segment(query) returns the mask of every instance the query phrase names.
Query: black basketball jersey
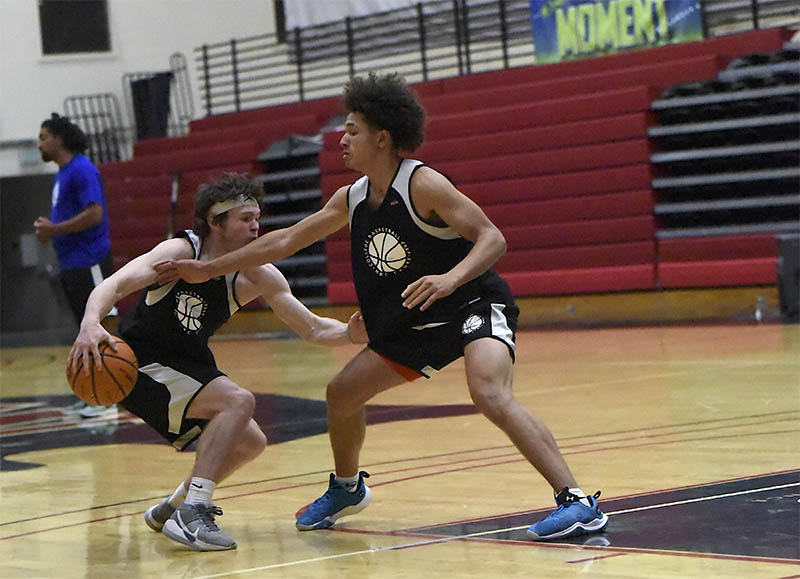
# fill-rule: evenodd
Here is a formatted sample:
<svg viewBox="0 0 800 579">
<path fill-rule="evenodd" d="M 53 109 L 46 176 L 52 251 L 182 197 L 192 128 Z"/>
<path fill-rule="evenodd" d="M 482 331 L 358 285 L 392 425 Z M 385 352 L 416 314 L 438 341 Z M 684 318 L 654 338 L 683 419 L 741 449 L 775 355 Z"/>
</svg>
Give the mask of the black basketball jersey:
<svg viewBox="0 0 800 579">
<path fill-rule="evenodd" d="M 371 342 L 397 330 L 449 321 L 458 309 L 481 296 L 486 280 L 497 274 L 492 270 L 461 286 L 451 295 L 437 301 L 427 310 L 421 312 L 418 306 L 411 310 L 403 307 L 401 294 L 409 284 L 426 275 L 444 274 L 466 257 L 473 246 L 472 242 L 460 236 L 451 227 L 438 227 L 425 222 L 417 214 L 410 198 L 410 181 L 415 170 L 424 165 L 419 161 L 403 159 L 381 205 L 375 209 L 368 206 L 367 197 L 369 182 L 365 175 L 353 184 L 348 191 L 352 270 L 359 303 Z"/>
<path fill-rule="evenodd" d="M 120 336 L 131 345 L 140 361 L 156 359 L 163 354 L 175 355 L 214 364 L 213 354 L 208 346 L 209 337 L 241 307 L 235 295 L 234 286 L 238 271 L 198 284 L 192 284 L 180 279 L 164 286 L 152 286 L 143 291 L 135 307 L 126 313 L 121 320 L 119 328 Z M 201 240 L 192 231 L 182 231 L 175 235 L 186 239 L 193 245 L 196 260 L 201 252 Z"/>
</svg>

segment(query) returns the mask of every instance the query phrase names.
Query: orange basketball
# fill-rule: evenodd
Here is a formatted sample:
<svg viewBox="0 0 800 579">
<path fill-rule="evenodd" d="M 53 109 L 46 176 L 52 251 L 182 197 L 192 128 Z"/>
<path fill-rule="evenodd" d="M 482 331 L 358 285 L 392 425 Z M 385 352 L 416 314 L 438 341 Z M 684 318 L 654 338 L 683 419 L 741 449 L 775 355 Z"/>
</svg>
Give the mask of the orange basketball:
<svg viewBox="0 0 800 579">
<path fill-rule="evenodd" d="M 90 373 L 87 375 L 81 366 L 74 375 L 68 365 L 66 371 L 68 383 L 75 394 L 88 404 L 105 406 L 117 403 L 127 396 L 131 391 L 136 383 L 138 372 L 138 364 L 136 356 L 127 343 L 119 337 L 112 336 L 119 350 L 115 353 L 105 342 L 99 345 L 99 350 L 102 361 L 102 371 L 98 371 L 92 358 L 90 365 Z"/>
</svg>

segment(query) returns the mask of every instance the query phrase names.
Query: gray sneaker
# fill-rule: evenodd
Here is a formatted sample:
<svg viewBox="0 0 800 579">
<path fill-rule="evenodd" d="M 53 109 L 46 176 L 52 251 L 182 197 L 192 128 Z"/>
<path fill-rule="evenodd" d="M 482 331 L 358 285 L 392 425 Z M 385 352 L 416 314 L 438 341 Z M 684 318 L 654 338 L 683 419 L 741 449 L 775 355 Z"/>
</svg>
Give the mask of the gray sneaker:
<svg viewBox="0 0 800 579">
<path fill-rule="evenodd" d="M 234 549 L 237 545 L 233 539 L 221 531 L 215 522 L 214 515 L 223 515 L 223 510 L 215 505 L 189 504 L 184 502 L 173 513 L 163 526 L 162 533 L 174 540 L 199 551 L 221 550 Z"/>
<path fill-rule="evenodd" d="M 144 514 L 144 519 L 147 525 L 153 530 L 157 532 L 160 532 L 166 522 L 177 509 L 168 502 L 167 498 L 159 504 L 150 507 Z"/>
</svg>

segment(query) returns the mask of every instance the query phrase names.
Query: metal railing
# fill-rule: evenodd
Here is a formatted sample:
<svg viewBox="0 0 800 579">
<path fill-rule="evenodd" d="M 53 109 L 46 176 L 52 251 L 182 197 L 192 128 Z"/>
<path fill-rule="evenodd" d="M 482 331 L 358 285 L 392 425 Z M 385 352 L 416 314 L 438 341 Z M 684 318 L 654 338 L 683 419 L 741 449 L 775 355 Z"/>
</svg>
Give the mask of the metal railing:
<svg viewBox="0 0 800 579">
<path fill-rule="evenodd" d="M 800 4 L 795 0 L 700 0 L 705 37 L 726 35 L 756 29 L 769 28 L 800 23 Z"/>
<path fill-rule="evenodd" d="M 68 96 L 64 101 L 63 106 L 65 114 L 73 122 L 78 125 L 87 136 L 89 142 L 87 154 L 94 162 L 98 163 L 121 160 L 130 157 L 129 145 L 123 135 L 123 124 L 119 105 L 116 95 L 109 93 L 81 95 Z"/>
<path fill-rule="evenodd" d="M 201 46 L 195 50 L 200 86 L 201 100 L 208 115 L 237 111 L 334 95 L 340 92 L 343 79 L 372 70 L 388 69 L 399 72 L 411 83 L 492 70 L 529 65 L 535 63 L 531 31 L 530 0 L 491 0 L 468 3 L 464 0 L 438 0 L 391 11 L 305 28 L 287 31 L 285 44 L 280 43 L 276 34 L 267 34 Z"/>
<path fill-rule="evenodd" d="M 347 77 L 373 70 L 398 71 L 411 83 L 535 64 L 535 49 L 531 29 L 530 0 L 437 0 L 386 12 L 287 31 L 285 44 L 274 33 L 203 45 L 194 51 L 199 76 L 201 100 L 207 116 L 337 95 Z M 700 0 L 706 38 L 760 28 L 800 24 L 800 4 L 793 0 Z"/>
<path fill-rule="evenodd" d="M 189 78 L 186 56 L 181 53 L 173 53 L 169 58 L 170 67 L 168 71 L 150 72 L 146 71 L 127 73 L 122 76 L 122 90 L 127 113 L 130 125 L 129 130 L 134 134 L 132 129 L 136 116 L 134 107 L 131 82 L 151 78 L 159 74 L 170 73 L 169 111 L 166 136 L 175 136 L 187 134 L 189 123 L 194 117 L 195 111 Z"/>
<path fill-rule="evenodd" d="M 168 71 L 158 72 L 141 72 L 127 73 L 122 76 L 122 92 L 125 106 L 124 115 L 116 95 L 112 93 L 99 93 L 83 95 L 73 95 L 65 98 L 63 105 L 65 114 L 79 126 L 89 138 L 88 156 L 96 163 L 125 160 L 133 157 L 133 144 L 137 139 L 136 120 L 130 82 L 153 77 L 158 74 L 169 74 L 169 109 L 166 136 L 184 135 L 188 132 L 189 123 L 195 116 L 194 99 L 190 84 L 186 57 L 181 53 L 174 53 L 169 58 L 170 67 Z"/>
</svg>

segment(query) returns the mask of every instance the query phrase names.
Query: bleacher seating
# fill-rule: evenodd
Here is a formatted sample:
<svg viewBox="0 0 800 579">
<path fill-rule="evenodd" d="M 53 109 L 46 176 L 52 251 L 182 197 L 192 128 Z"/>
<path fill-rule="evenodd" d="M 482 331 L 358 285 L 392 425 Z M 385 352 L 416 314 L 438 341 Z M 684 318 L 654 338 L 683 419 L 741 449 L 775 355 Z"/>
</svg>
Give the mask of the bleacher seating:
<svg viewBox="0 0 800 579">
<path fill-rule="evenodd" d="M 723 102 L 730 102 L 745 135 L 753 103 L 761 98 L 759 91 L 770 90 L 776 118 L 790 115 L 796 92 L 750 76 L 726 79 L 717 76 L 728 66 L 738 68 L 741 57 L 755 53 L 767 54 L 781 50 L 788 32 L 774 29 L 587 59 L 437 80 L 414 85 L 429 115 L 424 146 L 414 155 L 451 177 L 464 193 L 481 205 L 506 236 L 509 252 L 496 264 L 517 296 L 543 295 L 772 282 L 768 272 L 777 257 L 770 236 L 755 232 L 697 244 L 663 235 L 665 205 L 683 190 L 701 186 L 694 182 L 660 187 L 662 166 L 690 167 L 682 178 L 699 179 L 697 159 L 658 157 L 674 151 L 653 151 L 655 145 L 685 148 L 703 146 L 700 134 L 718 146 L 726 141 L 731 129 L 708 130 L 708 123 L 731 122 Z M 118 266 L 166 236 L 172 211 L 174 228 L 191 227 L 192 195 L 199 184 L 226 170 L 262 173 L 266 162 L 258 156 L 271 144 L 295 134 L 315 134 L 341 111 L 338 97 L 196 119 L 188 136 L 137 142 L 133 161 L 102 165 L 111 212 L 115 262 Z M 347 231 L 343 230 L 325 240 L 329 303 L 354 303 Z M 318 166 L 323 201 L 359 176 L 344 169 L 339 150 L 340 130 L 325 131 Z M 658 111 L 653 101 L 665 100 L 669 88 L 678 100 L 703 98 L 707 116 L 696 131 L 687 130 L 692 101 Z M 758 136 L 772 146 L 786 130 L 786 122 L 756 125 Z M 738 278 L 718 264 L 738 261 L 749 273 Z M 293 194 L 271 189 L 271 179 L 262 175 L 268 195 L 290 199 Z M 171 202 L 174 173 L 181 175 L 176 205 Z M 710 166 L 738 153 L 730 151 L 704 160 Z M 737 155 L 743 161 L 753 162 L 764 151 Z M 275 227 L 288 225 L 281 216 L 271 216 Z M 720 184 L 701 185 L 706 193 Z M 742 249 L 731 254 L 726 242 Z M 653 127 L 660 112 L 663 126 Z"/>
<path fill-rule="evenodd" d="M 449 79 L 441 82 L 441 94 L 427 92 L 422 99 L 429 116 L 424 146 L 414 155 L 451 177 L 464 193 L 480 204 L 505 235 L 509 249 L 496 265 L 517 296 L 655 289 L 663 285 L 657 275 L 656 223 L 647 128 L 654 120 L 648 112 L 652 103 L 668 86 L 702 82 L 717 75 L 730 61 L 750 51 L 779 47 L 785 36 L 778 31 L 760 31 L 738 39 L 717 39 L 689 45 L 676 45 L 594 59 Z M 347 303 L 355 300 L 349 261 L 349 241 L 346 232 L 338 232 L 327 240 L 330 303 Z M 324 195 L 328 196 L 358 176 L 343 169 L 339 151 L 340 132 L 326 133 L 320 162 Z M 760 263 L 776 257 L 761 244 L 752 258 Z M 764 283 L 765 277 L 751 276 L 745 283 Z"/>
<path fill-rule="evenodd" d="M 335 98 L 318 101 L 200 119 L 191 123 L 191 133 L 185 136 L 142 140 L 135 144 L 133 161 L 100 164 L 109 205 L 114 265 L 118 268 L 168 237 L 173 230 L 192 228 L 194 195 L 199 185 L 209 181 L 226 171 L 260 174 L 264 171 L 257 158 L 270 144 L 293 134 L 316 133 L 335 111 L 339 103 Z M 121 305 L 123 310 L 133 303 L 128 301 Z M 177 195 L 173 201 L 173 187 L 177 187 Z"/>
<path fill-rule="evenodd" d="M 779 50 L 744 55 L 736 58 L 714 78 L 701 82 L 675 85 L 664 92 L 652 107 L 661 124 L 649 128 L 649 134 L 659 150 L 651 156 L 655 177 L 653 183 L 658 245 L 657 275 L 661 287 L 709 287 L 777 283 L 778 234 L 800 233 L 800 49 L 787 43 Z"/>
</svg>

